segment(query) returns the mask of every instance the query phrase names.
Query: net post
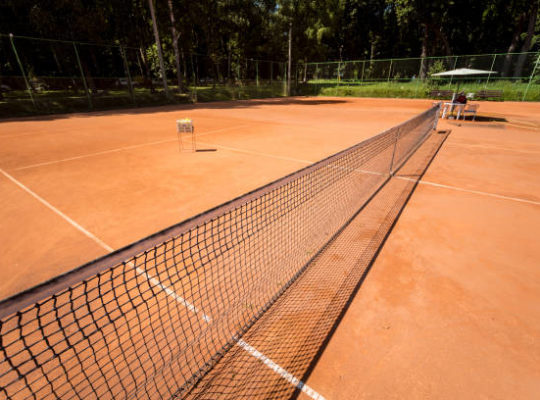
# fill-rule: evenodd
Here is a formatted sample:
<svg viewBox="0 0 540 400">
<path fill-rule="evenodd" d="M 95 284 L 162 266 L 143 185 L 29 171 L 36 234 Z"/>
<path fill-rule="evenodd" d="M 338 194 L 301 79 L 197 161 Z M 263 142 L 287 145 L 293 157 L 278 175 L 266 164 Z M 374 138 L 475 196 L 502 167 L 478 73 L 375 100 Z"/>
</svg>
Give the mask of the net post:
<svg viewBox="0 0 540 400">
<path fill-rule="evenodd" d="M 18 54 L 14 41 L 14 36 L 11 32 L 9 35 L 11 45 L 21 72 L 29 95 L 33 104 L 34 107 L 37 111 L 37 106 L 34 97 L 32 93 L 32 89 L 29 82 L 27 77 L 23 66 Z"/>
<path fill-rule="evenodd" d="M 130 96 L 134 105 L 136 105 L 133 88 L 131 76 L 129 69 L 129 65 L 126 57 L 124 47 L 120 45 L 119 50 L 121 54 L 123 60 L 126 76 L 128 80 L 128 85 Z"/>
<path fill-rule="evenodd" d="M 88 87 L 86 79 L 78 51 L 77 47 L 75 42 L 73 42 L 73 46 L 76 58 L 79 68 L 81 75 L 82 80 L 85 91 L 87 97 L 90 110 L 93 110 L 93 104 L 92 100 Z"/>
<path fill-rule="evenodd" d="M 397 145 L 400 134 L 400 129 L 398 128 L 396 132 L 396 138 L 395 140 L 393 149 L 392 156 L 389 168 L 389 176 L 394 176 L 393 167 L 395 156 Z"/>
<path fill-rule="evenodd" d="M 535 76 L 540 60 L 540 50 L 537 54 L 535 65 L 531 74 L 529 78 L 529 81 L 523 95 L 522 100 L 523 101 L 525 101 L 527 95 L 532 82 L 534 76 Z"/>
<path fill-rule="evenodd" d="M 435 131 L 437 130 L 437 125 L 440 117 L 441 109 L 441 103 L 439 102 L 437 106 L 436 116 L 435 116 L 432 130 Z"/>
</svg>

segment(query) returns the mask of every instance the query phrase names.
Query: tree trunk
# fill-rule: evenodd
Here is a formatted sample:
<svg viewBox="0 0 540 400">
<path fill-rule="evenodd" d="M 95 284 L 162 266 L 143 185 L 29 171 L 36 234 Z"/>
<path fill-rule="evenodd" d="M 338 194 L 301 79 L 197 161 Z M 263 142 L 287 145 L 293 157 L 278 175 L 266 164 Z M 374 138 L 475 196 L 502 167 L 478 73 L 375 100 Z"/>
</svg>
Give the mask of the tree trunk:
<svg viewBox="0 0 540 400">
<path fill-rule="evenodd" d="M 376 48 L 376 42 L 375 38 L 371 35 L 369 36 L 371 36 L 370 57 L 370 62 L 368 71 L 369 77 L 371 77 L 371 73 L 374 67 L 374 63 Z"/>
<path fill-rule="evenodd" d="M 434 28 L 433 31 L 437 37 L 441 42 L 444 48 L 444 50 L 447 56 L 452 56 L 452 52 L 451 49 L 450 44 L 445 33 L 443 32 L 442 27 L 441 25 L 438 29 Z"/>
<path fill-rule="evenodd" d="M 517 22 L 516 28 L 513 35 L 512 40 L 508 49 L 507 53 L 511 53 L 515 52 L 518 45 L 519 39 L 522 32 L 523 23 L 524 23 L 525 14 L 521 14 Z M 505 57 L 501 76 L 506 77 L 510 75 L 510 71 L 512 63 L 512 54 L 507 54 Z"/>
<path fill-rule="evenodd" d="M 182 75 L 180 67 L 180 55 L 178 45 L 179 34 L 176 30 L 174 13 L 173 9 L 172 0 L 168 0 L 169 13 L 171 25 L 172 42 L 175 59 L 176 71 L 178 86 L 178 90 L 183 93 L 183 84 Z"/>
<path fill-rule="evenodd" d="M 184 79 L 187 79 L 187 62 L 186 57 L 184 51 L 185 50 L 181 50 L 181 54 L 183 65 L 183 75 Z"/>
<path fill-rule="evenodd" d="M 147 84 L 150 89 L 151 93 L 155 93 L 155 89 L 153 85 L 153 83 L 152 74 L 146 58 L 146 55 L 141 46 L 139 49 L 141 58 L 144 68 L 145 72 L 144 85 L 146 88 Z"/>
<path fill-rule="evenodd" d="M 231 51 L 230 44 L 228 45 L 227 62 L 227 80 L 229 84 L 232 83 L 231 78 Z"/>
<path fill-rule="evenodd" d="M 288 61 L 287 92 L 287 96 L 291 96 L 291 77 L 292 57 L 292 22 L 290 22 L 289 25 L 289 35 L 288 56 Z"/>
<path fill-rule="evenodd" d="M 165 68 L 163 58 L 158 29 L 154 9 L 153 0 L 147 0 L 150 8 L 152 21 L 155 40 L 160 64 L 160 68 L 162 76 L 163 85 L 166 96 L 170 99 L 171 97 L 168 86 L 167 81 Z"/>
<path fill-rule="evenodd" d="M 534 28 L 535 28 L 538 11 L 539 4 L 540 0 L 532 2 L 529 18 L 528 28 L 527 31 L 527 35 L 521 49 L 521 52 L 524 53 L 529 51 L 531 47 L 532 39 L 534 35 Z M 526 54 L 520 54 L 517 63 L 514 74 L 514 77 L 518 78 L 521 77 L 526 59 Z"/>
</svg>

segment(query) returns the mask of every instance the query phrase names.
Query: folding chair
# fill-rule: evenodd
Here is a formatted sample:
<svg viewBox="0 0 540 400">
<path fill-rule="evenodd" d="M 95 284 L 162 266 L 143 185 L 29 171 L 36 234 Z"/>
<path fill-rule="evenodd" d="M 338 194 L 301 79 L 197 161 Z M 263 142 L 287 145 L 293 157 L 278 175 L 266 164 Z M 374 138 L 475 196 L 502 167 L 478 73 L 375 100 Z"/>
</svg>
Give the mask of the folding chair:
<svg viewBox="0 0 540 400">
<path fill-rule="evenodd" d="M 479 104 L 468 104 L 462 111 L 461 113 L 463 117 L 463 120 L 465 120 L 466 113 L 467 114 L 472 114 L 473 116 L 473 121 L 475 120 L 478 108 L 479 108 Z"/>
</svg>

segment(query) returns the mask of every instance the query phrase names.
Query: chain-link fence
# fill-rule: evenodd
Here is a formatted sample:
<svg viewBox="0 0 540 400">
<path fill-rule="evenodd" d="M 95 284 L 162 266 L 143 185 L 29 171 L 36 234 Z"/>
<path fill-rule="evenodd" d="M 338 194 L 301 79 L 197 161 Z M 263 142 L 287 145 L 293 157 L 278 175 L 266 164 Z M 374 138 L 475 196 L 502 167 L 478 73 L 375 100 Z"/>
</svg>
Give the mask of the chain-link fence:
<svg viewBox="0 0 540 400">
<path fill-rule="evenodd" d="M 166 86 L 162 79 L 156 47 L 137 48 L 113 44 L 97 44 L 32 38 L 0 34 L 0 118 L 29 114 L 38 114 L 202 101 L 245 99 L 284 96 L 287 92 L 287 62 L 245 58 L 232 51 L 225 56 L 181 52 L 178 71 L 170 48 L 165 61 Z M 395 59 L 298 63 L 293 65 L 291 94 L 378 97 L 432 97 L 433 92 L 459 89 L 472 93 L 490 90 L 498 91 L 497 99 L 540 101 L 540 52 Z M 495 71 L 495 73 L 468 77 L 452 76 L 435 78 L 432 74 L 458 68 L 468 68 Z"/>
<path fill-rule="evenodd" d="M 342 95 L 386 97 L 428 97 L 437 90 L 463 90 L 471 93 L 492 90 L 500 92 L 500 100 L 540 101 L 540 52 L 492 54 L 435 57 L 373 60 L 321 62 L 298 64 L 296 78 L 297 93 L 310 94 Z M 433 74 L 461 68 L 494 71 L 490 74 L 478 74 L 467 76 L 452 75 L 445 77 L 434 77 Z"/>
<path fill-rule="evenodd" d="M 166 61 L 166 74 L 167 88 L 163 83 L 155 46 L 146 49 L 129 47 L 118 44 L 108 45 L 32 38 L 9 35 L 0 35 L 0 118 L 27 114 L 64 112 L 200 101 L 242 99 L 283 96 L 286 92 L 286 62 L 280 62 L 242 58 L 238 56 L 216 57 L 191 53 L 182 53 L 179 75 L 176 70 L 174 58 Z"/>
</svg>

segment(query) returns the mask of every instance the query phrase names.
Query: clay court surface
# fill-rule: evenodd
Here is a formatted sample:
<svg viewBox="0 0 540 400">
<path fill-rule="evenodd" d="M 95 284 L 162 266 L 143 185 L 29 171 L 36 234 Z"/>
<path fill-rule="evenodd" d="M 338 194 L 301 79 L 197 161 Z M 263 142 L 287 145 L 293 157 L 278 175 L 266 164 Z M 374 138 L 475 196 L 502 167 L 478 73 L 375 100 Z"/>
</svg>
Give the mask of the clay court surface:
<svg viewBox="0 0 540 400">
<path fill-rule="evenodd" d="M 305 378 L 305 384 L 327 399 L 364 398 L 538 398 L 540 394 L 540 247 L 540 103 L 482 102 L 478 121 L 440 120 L 438 129 L 451 131 L 409 201 L 339 325 Z M 215 103 L 192 106 L 116 111 L 37 118 L 0 122 L 1 260 L 0 298 L 5 298 L 116 249 L 240 195 L 370 137 L 429 108 L 431 100 L 323 98 L 318 97 Z M 174 120 L 190 116 L 195 122 L 198 148 L 216 151 L 180 154 Z M 345 258 L 349 250 L 340 249 Z"/>
</svg>

